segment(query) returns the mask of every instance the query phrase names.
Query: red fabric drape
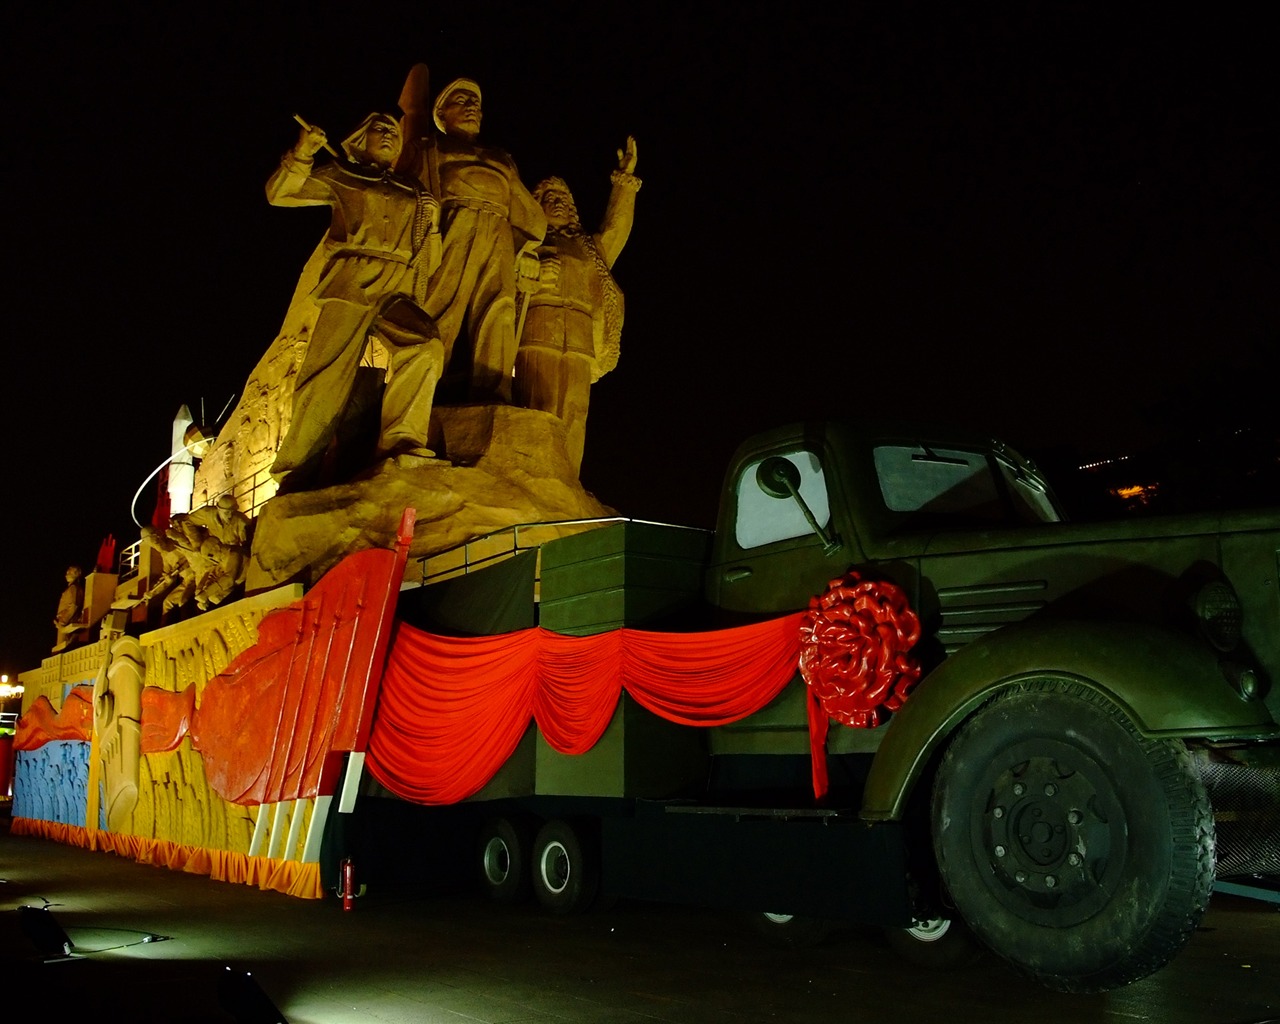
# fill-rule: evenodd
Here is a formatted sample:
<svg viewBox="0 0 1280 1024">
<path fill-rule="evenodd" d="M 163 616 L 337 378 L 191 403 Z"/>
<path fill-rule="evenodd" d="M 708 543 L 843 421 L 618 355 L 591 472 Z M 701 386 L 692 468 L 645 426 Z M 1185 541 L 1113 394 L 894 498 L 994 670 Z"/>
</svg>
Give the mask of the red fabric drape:
<svg viewBox="0 0 1280 1024">
<path fill-rule="evenodd" d="M 366 763 L 373 777 L 401 798 L 424 804 L 449 804 L 467 798 L 484 786 L 514 751 L 531 720 L 536 721 L 547 742 L 560 753 L 579 754 L 593 747 L 607 727 L 623 690 L 653 714 L 684 725 L 713 726 L 736 721 L 764 707 L 794 677 L 798 660 L 800 613 L 743 627 L 704 633 L 679 634 L 623 629 L 588 637 L 572 637 L 536 628 L 493 637 L 451 638 L 431 635 L 399 622 L 384 677 Z"/>
</svg>

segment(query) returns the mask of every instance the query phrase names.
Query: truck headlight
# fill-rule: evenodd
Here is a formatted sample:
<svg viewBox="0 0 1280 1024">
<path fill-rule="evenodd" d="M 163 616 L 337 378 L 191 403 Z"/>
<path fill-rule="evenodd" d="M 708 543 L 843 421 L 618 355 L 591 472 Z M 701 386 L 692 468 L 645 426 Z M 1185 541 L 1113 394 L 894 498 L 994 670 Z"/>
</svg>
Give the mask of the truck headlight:
<svg viewBox="0 0 1280 1024">
<path fill-rule="evenodd" d="M 1210 644 L 1220 651 L 1227 652 L 1234 650 L 1242 636 L 1242 611 L 1239 599 L 1231 585 L 1224 580 L 1215 580 L 1202 585 L 1194 597 L 1195 614 L 1203 634 Z"/>
</svg>

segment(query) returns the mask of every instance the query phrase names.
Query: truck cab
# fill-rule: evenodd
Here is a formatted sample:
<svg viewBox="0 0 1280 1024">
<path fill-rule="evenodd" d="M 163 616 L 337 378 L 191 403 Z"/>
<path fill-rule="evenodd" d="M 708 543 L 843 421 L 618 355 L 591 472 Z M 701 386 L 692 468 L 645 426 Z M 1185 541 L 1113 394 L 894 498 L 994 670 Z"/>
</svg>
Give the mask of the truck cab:
<svg viewBox="0 0 1280 1024">
<path fill-rule="evenodd" d="M 963 918 L 985 944 L 1055 988 L 1089 991 L 1132 980 L 1147 962 L 1181 946 L 1207 901 L 1215 872 L 1280 873 L 1280 764 L 1275 753 L 1280 713 L 1280 510 L 1268 509 L 1098 523 L 1069 523 L 1049 484 L 1026 459 L 998 441 L 942 430 L 879 424 L 803 423 L 759 435 L 739 448 L 727 471 L 705 591 L 710 602 L 735 617 L 769 616 L 803 608 L 849 570 L 899 586 L 920 619 L 920 678 L 903 706 L 878 727 L 859 730 L 833 721 L 825 751 L 870 756 L 858 803 L 864 822 L 902 824 L 918 876 L 935 872 L 939 886 L 925 898 Z M 718 731 L 712 749 L 726 758 L 756 756 L 766 749 L 799 751 L 806 704 L 798 687 L 755 716 Z M 1152 913 L 1125 913 L 1117 897 L 1126 885 L 1148 893 Z M 1243 789 L 1262 795 L 1246 808 L 1232 802 Z M 1242 839 L 1241 822 L 1256 838 Z"/>
</svg>

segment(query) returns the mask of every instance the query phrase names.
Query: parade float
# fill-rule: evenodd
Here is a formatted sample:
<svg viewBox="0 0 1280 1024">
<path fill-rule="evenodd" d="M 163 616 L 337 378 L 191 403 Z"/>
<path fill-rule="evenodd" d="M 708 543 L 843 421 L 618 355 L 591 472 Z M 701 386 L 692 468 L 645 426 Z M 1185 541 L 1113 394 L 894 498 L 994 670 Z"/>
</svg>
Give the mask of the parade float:
<svg viewBox="0 0 1280 1024">
<path fill-rule="evenodd" d="M 26 681 L 12 830 L 313 898 L 338 885 L 332 866 L 356 845 L 355 809 L 381 803 L 420 810 L 434 845 L 459 846 L 483 892 L 501 902 L 532 894 L 551 912 L 574 913 L 614 895 L 735 908 L 786 937 L 834 920 L 883 925 L 900 948 L 921 961 L 956 962 L 979 941 L 1052 988 L 1086 992 L 1123 985 L 1167 964 L 1192 934 L 1218 877 L 1277 871 L 1275 801 L 1241 802 L 1240 793 L 1276 794 L 1280 659 L 1279 515 L 1273 510 L 1106 524 L 1068 524 L 1046 480 L 1014 450 L 992 439 L 912 424 L 809 421 L 747 438 L 727 466 L 714 531 L 630 520 L 597 500 L 578 479 L 591 383 L 617 363 L 623 298 L 610 270 L 630 230 L 638 183 L 634 140 L 621 147 L 601 228 L 584 231 L 564 181 L 525 188 L 506 153 L 480 144 L 481 87 L 459 78 L 431 97 L 423 67 L 409 74 L 398 114 L 372 113 L 337 146 L 307 121 L 266 187 L 273 204 L 331 206 L 333 225 L 304 268 L 284 323 L 218 434 L 180 428 L 176 453 L 191 453 L 190 483 L 142 534 L 128 579 L 101 564 L 59 606 L 58 649 Z M 379 840 L 420 859 L 402 832 Z"/>
</svg>

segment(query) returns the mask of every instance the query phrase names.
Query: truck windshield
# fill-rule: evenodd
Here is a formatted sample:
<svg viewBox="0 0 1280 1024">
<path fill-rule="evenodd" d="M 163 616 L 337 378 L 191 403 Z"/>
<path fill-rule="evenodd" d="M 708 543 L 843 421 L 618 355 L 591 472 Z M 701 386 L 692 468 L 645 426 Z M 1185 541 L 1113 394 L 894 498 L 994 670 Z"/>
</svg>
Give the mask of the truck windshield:
<svg viewBox="0 0 1280 1024">
<path fill-rule="evenodd" d="M 875 448 L 874 459 L 883 498 L 887 508 L 893 512 L 926 514 L 933 518 L 951 518 L 960 523 L 969 522 L 1014 524 L 1058 521 L 1060 517 L 1042 483 L 1012 462 L 984 452 L 914 446 L 882 445 Z"/>
<path fill-rule="evenodd" d="M 775 542 L 815 534 L 801 507 L 795 500 L 773 496 L 763 490 L 757 478 L 757 471 L 764 459 L 752 461 L 744 468 L 737 482 L 737 514 L 735 526 L 735 539 L 741 548 L 748 549 Z M 822 466 L 817 456 L 809 450 L 782 454 L 799 472 L 798 493 L 811 512 L 818 526 L 824 528 L 830 523 L 830 506 Z"/>
<path fill-rule="evenodd" d="M 1062 520 L 1062 515 L 1052 499 L 1044 482 L 1021 467 L 1003 458 L 997 457 L 996 462 L 1005 481 L 1019 520 L 1023 522 L 1058 522 Z"/>
</svg>

